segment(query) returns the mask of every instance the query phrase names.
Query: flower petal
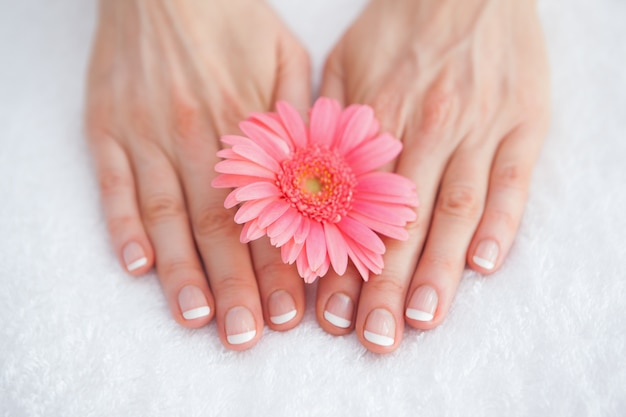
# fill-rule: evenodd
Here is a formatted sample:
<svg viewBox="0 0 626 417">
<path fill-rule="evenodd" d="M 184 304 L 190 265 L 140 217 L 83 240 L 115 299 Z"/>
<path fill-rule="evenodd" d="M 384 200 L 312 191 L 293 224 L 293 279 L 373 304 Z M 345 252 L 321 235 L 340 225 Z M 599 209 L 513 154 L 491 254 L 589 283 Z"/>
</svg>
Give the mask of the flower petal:
<svg viewBox="0 0 626 417">
<path fill-rule="evenodd" d="M 242 175 L 230 174 L 221 174 L 214 178 L 211 183 L 211 186 L 215 188 L 232 188 L 241 187 L 249 184 L 255 182 L 262 181 L 259 177 L 255 177 Z"/>
<path fill-rule="evenodd" d="M 346 272 L 348 259 L 347 245 L 342 233 L 340 231 L 334 224 L 330 223 L 324 224 L 324 228 L 326 243 L 329 259 L 336 273 L 341 276 Z"/>
<path fill-rule="evenodd" d="M 363 224 L 378 233 L 398 240 L 404 241 L 408 240 L 409 236 L 408 232 L 405 227 L 398 226 L 394 225 L 378 220 L 367 217 L 358 212 L 353 212 L 348 215 L 355 220 Z"/>
<path fill-rule="evenodd" d="M 419 207 L 419 202 L 416 194 L 399 196 L 384 194 L 384 190 L 381 194 L 358 191 L 358 200 L 371 202 L 376 203 L 397 204 L 402 205 L 406 205 L 412 207 Z"/>
<path fill-rule="evenodd" d="M 292 149 L 291 140 L 286 132 L 282 135 L 277 134 L 268 130 L 262 126 L 252 122 L 246 121 L 240 123 L 239 127 L 245 134 L 249 136 L 250 140 L 262 147 L 268 154 L 279 162 L 280 162 L 289 157 Z"/>
<path fill-rule="evenodd" d="M 241 243 L 247 243 L 254 240 L 260 238 L 265 235 L 265 230 L 258 227 L 258 223 L 257 219 L 255 219 L 249 222 L 248 222 L 243 226 L 240 238 Z"/>
<path fill-rule="evenodd" d="M 333 145 L 335 134 L 341 113 L 341 105 L 335 100 L 323 97 L 319 97 L 312 108 L 310 119 L 310 143 L 330 147 Z"/>
<path fill-rule="evenodd" d="M 296 260 L 302 251 L 304 247 L 304 243 L 297 243 L 291 239 L 281 247 L 281 256 L 284 263 L 293 264 Z"/>
<path fill-rule="evenodd" d="M 369 270 L 355 253 L 349 244 L 347 246 L 347 251 L 350 259 L 355 266 L 361 276 L 366 283 L 369 277 Z"/>
<path fill-rule="evenodd" d="M 406 196 L 409 202 L 415 193 L 415 184 L 409 179 L 394 173 L 375 171 L 357 177 L 358 183 L 355 188 L 358 191 L 367 193 L 397 196 Z"/>
<path fill-rule="evenodd" d="M 276 200 L 275 198 L 272 197 L 268 198 L 248 201 L 241 205 L 234 217 L 235 222 L 239 224 L 243 224 L 257 218 L 267 206 Z"/>
<path fill-rule="evenodd" d="M 385 252 L 385 245 L 377 234 L 361 223 L 349 217 L 344 217 L 340 222 L 336 223 L 337 227 L 348 237 L 355 242 L 357 242 L 375 253 L 382 254 Z"/>
<path fill-rule="evenodd" d="M 266 168 L 274 172 L 279 172 L 281 169 L 280 165 L 277 160 L 272 157 L 261 147 L 253 143 L 245 145 L 236 145 L 231 148 L 235 153 L 247 159 L 248 160 Z"/>
<path fill-rule="evenodd" d="M 349 215 L 357 213 L 379 221 L 384 221 L 385 223 L 397 226 L 405 226 L 407 222 L 416 220 L 417 216 L 416 212 L 412 209 L 404 205 L 397 205 L 382 203 L 375 203 L 364 201 L 356 198 L 352 205 L 352 209 Z"/>
<path fill-rule="evenodd" d="M 301 216 L 295 209 L 291 208 L 274 223 L 268 227 L 267 233 L 271 240 L 273 245 L 277 247 L 281 247 L 288 241 L 292 240 L 294 235 L 300 224 L 301 220 Z"/>
<path fill-rule="evenodd" d="M 290 208 L 290 204 L 281 199 L 279 199 L 270 204 L 259 216 L 258 220 L 259 222 L 259 227 L 265 229 L 273 223 L 279 218 Z"/>
<path fill-rule="evenodd" d="M 340 124 L 341 135 L 339 144 L 337 146 L 341 154 L 347 154 L 353 149 L 361 144 L 364 140 L 368 139 L 371 128 L 371 124 L 374 119 L 372 107 L 359 105 L 355 109 L 348 113 L 346 118 L 342 117 Z"/>
<path fill-rule="evenodd" d="M 274 180 L 276 179 L 276 173 L 255 163 L 247 161 L 231 160 L 225 160 L 218 162 L 215 166 L 215 171 L 219 173 L 228 174 L 238 174 Z"/>
<path fill-rule="evenodd" d="M 253 112 L 247 120 L 260 127 L 263 127 L 270 132 L 281 138 L 288 138 L 289 134 L 283 125 L 279 116 L 275 113 L 267 113 Z"/>
<path fill-rule="evenodd" d="M 402 149 L 402 143 L 390 135 L 385 133 L 372 140 L 366 141 L 358 147 L 354 149 L 344 157 L 351 167 L 354 174 L 357 175 L 380 168 L 383 165 L 391 161 L 398 156 Z"/>
<path fill-rule="evenodd" d="M 280 101 L 276 103 L 277 111 L 296 148 L 305 148 L 308 144 L 308 137 L 306 125 L 297 111 L 288 103 L 284 101 Z"/>
<path fill-rule="evenodd" d="M 236 197 L 239 202 L 258 199 L 273 197 L 278 197 L 281 195 L 281 191 L 272 183 L 265 181 L 259 181 L 236 189 Z"/>
<path fill-rule="evenodd" d="M 303 243 L 306 239 L 309 233 L 311 221 L 307 218 L 303 217 L 301 223 L 299 227 L 294 235 L 294 239 L 296 243 Z"/>
<path fill-rule="evenodd" d="M 308 264 L 311 270 L 315 271 L 321 267 L 324 261 L 326 254 L 326 244 L 324 232 L 322 225 L 315 221 L 310 221 L 310 230 L 305 243 L 306 251 L 308 258 Z"/>
</svg>

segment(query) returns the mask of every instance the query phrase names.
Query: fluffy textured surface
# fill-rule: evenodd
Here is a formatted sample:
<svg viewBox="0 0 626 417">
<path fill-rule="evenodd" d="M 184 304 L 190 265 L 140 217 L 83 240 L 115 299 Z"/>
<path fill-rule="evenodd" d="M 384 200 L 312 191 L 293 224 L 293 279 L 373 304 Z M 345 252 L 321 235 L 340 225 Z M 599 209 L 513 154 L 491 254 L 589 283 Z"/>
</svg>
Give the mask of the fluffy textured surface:
<svg viewBox="0 0 626 417">
<path fill-rule="evenodd" d="M 626 416 L 626 162 L 626 72 L 620 65 L 626 55 L 626 3 L 621 0 L 540 2 L 553 70 L 553 125 L 537 166 L 523 223 L 512 252 L 501 270 L 488 279 L 467 271 L 446 323 L 432 332 L 409 331 L 396 353 L 381 357 L 367 352 L 353 335 L 333 338 L 319 329 L 310 306 L 301 325 L 287 334 L 267 330 L 256 348 L 242 353 L 229 352 L 220 344 L 214 324 L 196 331 L 181 329 L 171 318 L 154 273 L 136 280 L 124 274 L 109 246 L 90 161 L 82 133 L 83 78 L 95 16 L 95 1 L 63 0 L 46 5 L 36 0 L 3 3 L 0 7 L 0 308 L 0 416 L 193 416 L 228 415 L 309 416 L 334 415 L 451 416 Z M 274 4 L 310 48 L 318 77 L 324 55 L 362 5 L 364 0 L 310 1 L 276 0 Z"/>
</svg>

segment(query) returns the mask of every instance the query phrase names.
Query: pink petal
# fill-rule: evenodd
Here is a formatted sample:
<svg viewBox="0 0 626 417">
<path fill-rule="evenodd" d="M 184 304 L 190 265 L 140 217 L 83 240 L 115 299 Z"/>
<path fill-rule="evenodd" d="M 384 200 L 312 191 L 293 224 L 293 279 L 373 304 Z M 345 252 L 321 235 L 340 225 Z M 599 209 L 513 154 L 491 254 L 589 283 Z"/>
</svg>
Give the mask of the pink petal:
<svg viewBox="0 0 626 417">
<path fill-rule="evenodd" d="M 254 220 L 245 224 L 242 229 L 240 240 L 243 243 L 247 243 L 254 240 L 258 239 L 265 235 L 265 230 L 258 227 L 258 222 L 255 218 Z"/>
<path fill-rule="evenodd" d="M 222 143 L 232 146 L 234 146 L 238 144 L 247 144 L 250 139 L 246 137 L 237 135 L 225 135 L 220 138 L 220 139 Z"/>
<path fill-rule="evenodd" d="M 356 199 L 354 200 L 350 214 L 357 213 L 379 221 L 383 221 L 389 224 L 397 226 L 405 226 L 407 222 L 416 220 L 417 216 L 414 210 L 404 205 L 395 205 L 383 203 L 375 203 L 364 201 L 360 199 Z"/>
<path fill-rule="evenodd" d="M 352 262 L 355 266 L 363 279 L 363 280 L 367 282 L 369 277 L 369 270 L 354 252 L 350 246 L 351 245 L 347 245 L 347 251 L 350 258 Z"/>
<path fill-rule="evenodd" d="M 255 177 L 242 175 L 230 174 L 221 174 L 213 179 L 210 185 L 215 188 L 234 188 L 243 186 L 251 183 L 260 181 L 260 177 Z"/>
<path fill-rule="evenodd" d="M 240 123 L 239 127 L 245 134 L 249 136 L 252 141 L 264 149 L 268 154 L 279 162 L 281 162 L 289 156 L 292 148 L 289 137 L 285 131 L 285 135 L 278 135 L 253 122 L 247 121 Z"/>
<path fill-rule="evenodd" d="M 219 161 L 215 166 L 215 171 L 219 173 L 228 174 L 238 174 L 274 180 L 276 179 L 276 173 L 255 163 L 247 161 L 230 160 Z"/>
<path fill-rule="evenodd" d="M 228 194 L 224 202 L 224 207 L 227 209 L 233 208 L 239 204 L 239 200 L 236 198 L 236 194 L 238 190 L 239 189 L 235 189 Z"/>
<path fill-rule="evenodd" d="M 358 212 L 352 212 L 348 215 L 355 220 L 363 224 L 378 233 L 395 239 L 403 241 L 408 240 L 409 236 L 408 231 L 404 227 L 391 225 L 391 224 L 381 221 L 364 216 Z"/>
<path fill-rule="evenodd" d="M 305 243 L 309 266 L 314 271 L 321 267 L 326 255 L 326 244 L 324 232 L 322 225 L 315 221 L 310 221 L 310 231 Z"/>
<path fill-rule="evenodd" d="M 274 113 L 261 113 L 255 112 L 250 115 L 248 120 L 256 125 L 260 125 L 265 128 L 279 137 L 283 138 L 287 138 L 289 137 L 288 133 L 283 125 L 282 125 L 280 117 Z"/>
<path fill-rule="evenodd" d="M 248 201 L 243 204 L 238 210 L 234 217 L 235 223 L 242 224 L 257 218 L 268 205 L 275 201 L 275 198 L 271 197 L 270 198 Z"/>
<path fill-rule="evenodd" d="M 300 276 L 306 280 L 306 277 L 310 275 L 311 271 L 308 264 L 308 260 L 305 252 L 303 251 L 302 251 L 296 260 L 296 264 L 297 270 Z"/>
<path fill-rule="evenodd" d="M 314 271 L 318 277 L 322 277 L 326 275 L 330 267 L 330 261 L 328 256 L 325 256 L 324 262 L 322 264 L 318 269 Z"/>
<path fill-rule="evenodd" d="M 296 260 L 302 251 L 304 247 L 304 243 L 297 243 L 291 239 L 281 247 L 281 256 L 284 263 L 293 264 Z"/>
<path fill-rule="evenodd" d="M 241 156 L 235 153 L 232 149 L 233 148 L 225 148 L 223 149 L 222 149 L 217 152 L 217 156 L 224 159 L 228 159 L 245 160 Z"/>
<path fill-rule="evenodd" d="M 280 217 L 290 208 L 290 204 L 281 199 L 273 202 L 260 214 L 258 219 L 259 223 L 259 227 L 264 229 L 273 223 Z"/>
<path fill-rule="evenodd" d="M 346 271 L 348 260 L 347 244 L 341 232 L 334 224 L 326 223 L 324 227 L 327 248 L 329 259 L 335 271 L 338 275 L 343 275 Z"/>
<path fill-rule="evenodd" d="M 368 250 L 367 248 L 357 243 L 352 242 L 349 246 L 353 251 L 354 253 L 365 266 L 372 272 L 376 274 L 380 274 L 384 265 L 383 259 L 381 254 L 378 254 Z"/>
<path fill-rule="evenodd" d="M 413 182 L 407 178 L 394 173 L 375 171 L 362 175 L 357 178 L 358 183 L 356 187 L 356 191 L 374 194 L 385 194 L 395 196 L 406 196 L 408 202 L 415 193 L 415 186 Z"/>
<path fill-rule="evenodd" d="M 279 115 L 291 138 L 296 148 L 306 148 L 308 141 L 307 128 L 298 112 L 289 103 L 282 101 L 275 104 Z"/>
<path fill-rule="evenodd" d="M 292 240 L 295 233 L 301 222 L 301 215 L 295 210 L 290 208 L 283 216 L 268 228 L 268 235 L 271 239 L 274 246 L 279 247 L 283 246 L 288 241 Z M 287 223 L 286 227 L 283 228 L 283 223 Z M 294 213 L 290 213 L 292 209 Z"/>
<path fill-rule="evenodd" d="M 341 106 L 336 100 L 320 97 L 315 103 L 311 111 L 310 124 L 310 139 L 311 143 L 330 147 L 333 143 L 341 111 Z"/>
<path fill-rule="evenodd" d="M 260 199 L 272 197 L 277 197 L 281 196 L 281 191 L 272 183 L 264 181 L 259 181 L 236 189 L 236 197 L 240 202 L 250 200 Z"/>
<path fill-rule="evenodd" d="M 361 223 L 349 217 L 344 217 L 341 221 L 336 224 L 343 233 L 345 235 L 355 242 L 357 242 L 377 254 L 383 254 L 385 251 L 385 246 L 379 236 L 370 229 Z"/>
<path fill-rule="evenodd" d="M 306 239 L 309 233 L 311 221 L 307 218 L 303 217 L 300 225 L 295 234 L 294 233 L 294 238 L 295 242 L 299 243 L 303 243 Z"/>
<path fill-rule="evenodd" d="M 351 150 L 360 145 L 363 141 L 367 139 L 371 129 L 371 124 L 374 119 L 373 110 L 368 106 L 357 106 L 356 109 L 349 113 L 349 118 L 345 120 L 342 117 L 342 122 L 344 127 L 341 134 L 341 141 L 338 145 L 340 153 L 345 154 L 349 153 Z"/>
<path fill-rule="evenodd" d="M 272 157 L 259 146 L 252 143 L 247 145 L 236 145 L 231 148 L 237 154 L 274 172 L 279 172 L 281 169 L 281 167 L 277 160 Z"/>
<path fill-rule="evenodd" d="M 358 199 L 362 201 L 367 201 L 375 203 L 382 203 L 393 204 L 406 205 L 412 207 L 419 207 L 419 202 L 416 194 L 408 196 L 407 195 L 401 196 L 396 196 L 384 194 L 384 192 L 380 194 L 372 193 L 368 193 L 360 191 L 358 193 Z"/>
<path fill-rule="evenodd" d="M 396 158 L 402 149 L 402 143 L 388 134 L 384 134 L 372 140 L 367 141 L 347 154 L 345 158 L 355 175 L 359 175 L 366 172 L 376 169 Z"/>
</svg>

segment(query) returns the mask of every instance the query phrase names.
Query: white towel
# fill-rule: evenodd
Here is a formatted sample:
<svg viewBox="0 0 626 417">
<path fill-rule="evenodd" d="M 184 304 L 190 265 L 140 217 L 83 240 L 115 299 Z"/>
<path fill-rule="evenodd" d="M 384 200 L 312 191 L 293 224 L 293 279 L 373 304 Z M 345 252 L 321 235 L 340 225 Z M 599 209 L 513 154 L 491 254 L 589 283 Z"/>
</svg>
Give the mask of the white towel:
<svg viewBox="0 0 626 417">
<path fill-rule="evenodd" d="M 90 160 L 82 133 L 83 80 L 95 18 L 95 1 L 67 0 L 48 2 L 25 0 L 0 4 L 0 416 L 362 416 L 626 416 L 626 157 L 626 3 L 620 0 L 554 0 L 539 3 L 553 71 L 553 124 L 536 169 L 524 219 L 514 246 L 501 271 L 488 278 L 467 271 L 444 325 L 428 333 L 407 329 L 402 345 L 395 353 L 383 356 L 368 353 L 353 335 L 333 337 L 320 330 L 313 313 L 314 288 L 310 288 L 306 315 L 301 325 L 286 334 L 266 330 L 256 348 L 240 353 L 228 351 L 220 344 L 214 323 L 200 330 L 184 330 L 172 320 L 154 272 L 142 278 L 130 278 L 122 271 L 108 242 Z M 364 3 L 360 0 L 277 0 L 272 2 L 311 51 L 317 80 L 326 53 Z"/>
</svg>

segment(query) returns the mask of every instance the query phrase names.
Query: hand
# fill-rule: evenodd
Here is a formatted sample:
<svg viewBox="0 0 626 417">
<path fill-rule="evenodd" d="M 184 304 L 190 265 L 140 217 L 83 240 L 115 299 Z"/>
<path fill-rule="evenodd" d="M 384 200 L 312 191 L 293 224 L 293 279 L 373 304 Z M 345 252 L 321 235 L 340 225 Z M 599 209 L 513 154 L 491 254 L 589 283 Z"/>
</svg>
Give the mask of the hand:
<svg viewBox="0 0 626 417">
<path fill-rule="evenodd" d="M 305 299 L 302 281 L 291 267 L 282 264 L 279 253 L 266 242 L 256 243 L 250 249 L 239 241 L 240 230 L 233 220 L 234 213 L 223 208 L 226 191 L 211 188 L 220 135 L 238 133 L 237 123 L 253 111 L 268 111 L 277 100 L 286 100 L 303 110 L 310 106 L 309 66 L 307 53 L 265 3 L 253 0 L 176 1 L 109 0 L 100 2 L 100 16 L 88 78 L 87 131 L 99 181 L 103 207 L 113 245 L 124 268 L 133 275 L 142 274 L 155 265 L 173 316 L 182 326 L 193 328 L 204 326 L 215 315 L 220 336 L 226 347 L 242 350 L 253 345 L 262 333 L 264 316 L 269 326 L 277 330 L 286 330 L 296 325 L 303 315 Z"/>
<path fill-rule="evenodd" d="M 534 1 L 506 0 L 399 0 L 395 1 L 373 0 L 332 51 L 326 63 L 321 95 L 336 98 L 345 104 L 364 103 L 373 106 L 384 130 L 391 132 L 404 142 L 404 150 L 392 168 L 415 181 L 420 202 L 419 220 L 410 226 L 408 242 L 388 242 L 384 272 L 362 285 L 356 272 L 340 280 L 330 275 L 321 279 L 318 289 L 317 314 L 321 326 L 332 334 L 344 334 L 355 328 L 362 343 L 373 352 L 388 352 L 396 349 L 402 339 L 403 321 L 418 329 L 430 329 L 440 324 L 448 311 L 466 263 L 476 271 L 487 274 L 499 269 L 512 244 L 524 209 L 532 169 L 549 123 L 548 63 Z"/>
</svg>

